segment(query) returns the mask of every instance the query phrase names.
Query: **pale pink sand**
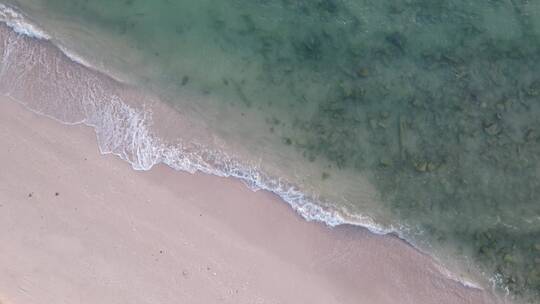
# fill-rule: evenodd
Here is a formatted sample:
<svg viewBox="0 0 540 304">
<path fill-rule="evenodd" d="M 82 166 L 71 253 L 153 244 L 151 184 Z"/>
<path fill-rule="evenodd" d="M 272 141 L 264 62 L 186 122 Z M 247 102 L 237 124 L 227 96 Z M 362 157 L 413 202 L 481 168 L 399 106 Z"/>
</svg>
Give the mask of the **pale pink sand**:
<svg viewBox="0 0 540 304">
<path fill-rule="evenodd" d="M 8 304 L 47 303 L 354 303 L 383 303 L 493 303 L 484 291 L 466 288 L 440 274 L 431 260 L 396 238 L 373 235 L 361 229 L 350 227 L 331 229 L 319 224 L 305 222 L 271 193 L 250 191 L 239 181 L 198 174 L 193 175 L 159 167 L 147 172 L 138 172 L 116 157 L 99 155 L 93 130 L 80 126 L 67 126 L 33 113 L 5 97 L 0 102 L 0 292 L 0 300 Z"/>
</svg>

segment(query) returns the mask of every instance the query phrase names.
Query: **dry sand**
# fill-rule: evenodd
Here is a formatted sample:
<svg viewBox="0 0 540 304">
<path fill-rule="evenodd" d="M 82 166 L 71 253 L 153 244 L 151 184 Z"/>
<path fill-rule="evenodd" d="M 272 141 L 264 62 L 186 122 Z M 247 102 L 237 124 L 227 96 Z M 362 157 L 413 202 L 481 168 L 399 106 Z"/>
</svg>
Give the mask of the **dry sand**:
<svg viewBox="0 0 540 304">
<path fill-rule="evenodd" d="M 492 303 L 486 292 L 462 286 L 440 274 L 431 259 L 394 237 L 374 235 L 362 229 L 352 227 L 328 228 L 320 224 L 305 222 L 275 196 L 264 191 L 252 192 L 239 181 L 211 176 L 176 172 L 163 166 L 144 172 L 137 172 L 115 156 L 99 154 L 93 130 L 82 126 L 67 126 L 33 113 L 5 97 L 0 100 L 0 240 L 0 302 L 8 304 L 53 303 L 349 303 L 404 303 Z"/>
</svg>

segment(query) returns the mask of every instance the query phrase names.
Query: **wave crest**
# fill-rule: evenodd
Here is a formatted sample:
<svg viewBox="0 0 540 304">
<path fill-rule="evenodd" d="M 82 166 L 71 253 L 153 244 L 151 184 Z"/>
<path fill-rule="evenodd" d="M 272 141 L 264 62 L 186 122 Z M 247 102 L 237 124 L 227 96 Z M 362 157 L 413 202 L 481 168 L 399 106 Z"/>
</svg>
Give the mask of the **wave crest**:
<svg viewBox="0 0 540 304">
<path fill-rule="evenodd" d="M 20 13 L 9 7 L 5 5 L 0 3 L 0 21 L 4 23 L 18 33 L 21 34 L 38 39 L 49 40 L 50 36 L 44 31 L 32 23 L 27 21 L 28 19 Z"/>
</svg>

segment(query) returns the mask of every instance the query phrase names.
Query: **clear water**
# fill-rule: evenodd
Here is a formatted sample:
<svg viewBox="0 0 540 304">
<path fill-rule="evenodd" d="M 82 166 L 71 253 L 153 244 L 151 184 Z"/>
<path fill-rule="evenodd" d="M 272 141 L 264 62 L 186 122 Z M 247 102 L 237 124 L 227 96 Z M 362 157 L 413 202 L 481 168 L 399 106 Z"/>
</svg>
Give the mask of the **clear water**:
<svg viewBox="0 0 540 304">
<path fill-rule="evenodd" d="M 463 260 L 471 260 L 512 294 L 535 302 L 540 295 L 540 2 L 523 0 L 451 1 L 413 0 L 402 1 L 290 0 L 149 1 L 143 0 L 19 0 L 10 1 L 82 54 L 113 70 L 121 71 L 135 82 L 156 91 L 181 111 L 189 108 L 232 145 L 243 146 L 252 159 L 262 159 L 262 166 L 279 173 L 340 209 L 369 216 L 385 226 L 408 226 L 404 234 L 422 247 Z M 185 95 L 203 97 L 198 99 L 178 98 Z"/>
</svg>

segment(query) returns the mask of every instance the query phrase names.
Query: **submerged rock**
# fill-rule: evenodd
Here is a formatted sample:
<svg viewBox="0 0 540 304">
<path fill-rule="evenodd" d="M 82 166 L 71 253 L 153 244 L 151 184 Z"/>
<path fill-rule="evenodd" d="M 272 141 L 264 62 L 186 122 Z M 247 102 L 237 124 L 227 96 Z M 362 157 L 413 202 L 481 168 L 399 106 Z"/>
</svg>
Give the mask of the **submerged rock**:
<svg viewBox="0 0 540 304">
<path fill-rule="evenodd" d="M 312 34 L 307 36 L 303 39 L 294 43 L 295 50 L 300 57 L 305 60 L 319 60 L 322 56 L 322 40 L 318 35 Z"/>
<path fill-rule="evenodd" d="M 526 132 L 525 136 L 525 140 L 528 142 L 530 142 L 536 140 L 538 137 L 536 133 L 533 129 L 528 129 Z"/>
<path fill-rule="evenodd" d="M 320 0 L 319 2 L 318 0 L 317 6 L 320 10 L 325 11 L 329 13 L 334 14 L 336 13 L 338 9 L 338 4 L 337 6 L 336 0 Z"/>
<path fill-rule="evenodd" d="M 491 136 L 495 136 L 499 134 L 502 130 L 500 126 L 496 123 L 489 123 L 484 127 L 484 131 L 489 135 Z"/>
<path fill-rule="evenodd" d="M 356 75 L 361 78 L 366 78 L 371 75 L 370 74 L 369 69 L 368 69 L 365 67 L 361 67 L 356 70 Z"/>
<path fill-rule="evenodd" d="M 404 51 L 405 46 L 406 42 L 406 39 L 404 35 L 398 32 L 394 32 L 386 36 L 386 41 L 401 51 Z"/>
<path fill-rule="evenodd" d="M 379 160 L 379 165 L 383 167 L 388 167 L 392 166 L 392 160 L 389 158 L 385 157 L 381 157 Z"/>
<path fill-rule="evenodd" d="M 415 162 L 414 166 L 417 172 L 423 173 L 427 171 L 428 166 L 428 162 L 424 161 L 418 161 L 420 162 Z"/>
<path fill-rule="evenodd" d="M 436 170 L 437 169 L 437 165 L 436 164 L 432 162 L 428 162 L 427 167 L 427 171 L 431 172 Z"/>
<path fill-rule="evenodd" d="M 507 255 L 504 255 L 503 259 L 505 263 L 512 264 L 516 261 L 515 260 L 513 256 L 509 254 L 505 254 Z"/>
</svg>

